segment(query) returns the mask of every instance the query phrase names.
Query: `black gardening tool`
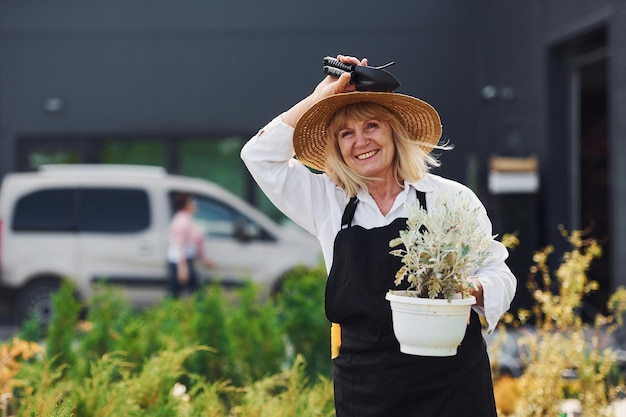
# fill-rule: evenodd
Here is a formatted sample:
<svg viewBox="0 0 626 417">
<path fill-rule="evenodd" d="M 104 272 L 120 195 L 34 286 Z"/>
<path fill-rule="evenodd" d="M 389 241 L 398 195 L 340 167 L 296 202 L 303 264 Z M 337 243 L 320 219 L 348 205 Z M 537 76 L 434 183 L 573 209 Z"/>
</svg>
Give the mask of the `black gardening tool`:
<svg viewBox="0 0 626 417">
<path fill-rule="evenodd" d="M 382 66 L 376 67 L 344 64 L 337 59 L 328 56 L 323 59 L 324 64 L 323 69 L 325 74 L 337 77 L 346 72 L 351 73 L 351 83 L 356 85 L 356 91 L 392 92 L 400 86 L 399 81 L 391 74 L 384 69 L 396 63 L 391 62 Z"/>
</svg>

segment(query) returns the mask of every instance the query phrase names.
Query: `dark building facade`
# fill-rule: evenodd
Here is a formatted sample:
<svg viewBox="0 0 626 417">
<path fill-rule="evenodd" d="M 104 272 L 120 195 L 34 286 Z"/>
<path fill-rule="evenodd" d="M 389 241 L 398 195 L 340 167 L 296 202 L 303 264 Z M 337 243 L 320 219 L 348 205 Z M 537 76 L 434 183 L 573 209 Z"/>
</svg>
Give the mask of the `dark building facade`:
<svg viewBox="0 0 626 417">
<path fill-rule="evenodd" d="M 0 176 L 8 172 L 30 170 L 46 163 L 137 163 L 165 166 L 169 171 L 208 178 L 241 195 L 277 216 L 255 187 L 237 156 L 242 143 L 265 123 L 312 90 L 321 78 L 322 57 L 342 53 L 367 57 L 373 66 L 396 60 L 391 70 L 403 84 L 398 91 L 423 98 L 440 110 L 446 139 L 456 148 L 440 156 L 444 165 L 435 172 L 465 183 L 477 191 L 490 212 L 496 233 L 518 232 L 522 245 L 511 254 L 511 264 L 521 282 L 516 307 L 531 301 L 523 286 L 534 250 L 549 243 L 567 250 L 556 226 L 561 224 L 570 230 L 591 227 L 592 235 L 604 241 L 605 254 L 592 273 L 605 289 L 590 303 L 599 309 L 609 290 L 626 282 L 626 181 L 626 2 L 622 0 L 531 0 L 523 2 L 480 0 L 338 2 L 328 5 L 308 1 L 224 2 L 149 0 L 84 3 L 67 1 L 29 2 L 7 0 L 0 2 Z M 494 161 L 504 161 L 506 177 L 513 182 L 496 190 L 489 179 L 499 170 Z M 516 169 L 515 161 L 535 161 Z"/>
</svg>

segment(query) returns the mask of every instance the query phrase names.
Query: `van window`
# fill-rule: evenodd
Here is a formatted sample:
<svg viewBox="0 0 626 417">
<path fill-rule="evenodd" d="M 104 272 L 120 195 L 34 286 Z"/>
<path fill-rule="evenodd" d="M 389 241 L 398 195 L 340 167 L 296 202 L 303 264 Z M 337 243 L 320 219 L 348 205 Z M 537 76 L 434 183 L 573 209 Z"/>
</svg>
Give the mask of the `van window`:
<svg viewBox="0 0 626 417">
<path fill-rule="evenodd" d="M 196 212 L 194 216 L 195 220 L 198 225 L 208 237 L 227 238 L 240 238 L 242 233 L 247 240 L 275 240 L 265 229 L 230 206 L 204 195 L 192 194 L 196 204 Z M 176 191 L 169 194 L 172 201 Z"/>
<path fill-rule="evenodd" d="M 76 230 L 75 217 L 75 190 L 63 188 L 36 191 L 21 197 L 16 203 L 13 215 L 12 224 L 12 229 L 16 231 L 71 231 Z"/>
<path fill-rule="evenodd" d="M 114 233 L 131 233 L 145 230 L 151 223 L 151 219 L 148 196 L 144 190 L 138 189 L 116 188 L 60 188 L 36 191 L 21 197 L 16 204 L 13 216 L 12 229 L 16 231 L 48 231 L 67 232 L 72 231 Z"/>
<path fill-rule="evenodd" d="M 139 189 L 112 188 L 81 189 L 80 231 L 87 232 L 130 233 L 142 231 L 149 227 L 151 220 L 148 197 L 146 191 Z"/>
</svg>

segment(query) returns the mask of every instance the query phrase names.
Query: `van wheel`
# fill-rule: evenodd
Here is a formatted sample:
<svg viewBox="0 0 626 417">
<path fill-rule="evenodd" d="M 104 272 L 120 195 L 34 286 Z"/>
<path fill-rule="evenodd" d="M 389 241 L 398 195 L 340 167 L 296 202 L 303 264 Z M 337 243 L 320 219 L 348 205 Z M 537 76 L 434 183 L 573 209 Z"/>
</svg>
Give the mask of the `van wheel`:
<svg viewBox="0 0 626 417">
<path fill-rule="evenodd" d="M 52 314 L 52 302 L 51 295 L 60 289 L 60 280 L 51 278 L 37 281 L 28 285 L 19 292 L 14 305 L 15 317 L 17 323 L 21 323 L 32 316 L 37 317 L 41 325 L 47 326 L 50 322 Z"/>
</svg>

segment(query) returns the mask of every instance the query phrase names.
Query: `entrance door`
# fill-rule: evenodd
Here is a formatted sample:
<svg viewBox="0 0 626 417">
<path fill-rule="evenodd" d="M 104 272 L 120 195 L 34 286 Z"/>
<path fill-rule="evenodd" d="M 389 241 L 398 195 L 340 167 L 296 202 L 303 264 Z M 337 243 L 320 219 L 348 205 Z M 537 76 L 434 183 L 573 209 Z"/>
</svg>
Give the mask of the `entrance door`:
<svg viewBox="0 0 626 417">
<path fill-rule="evenodd" d="M 600 283 L 600 290 L 591 294 L 589 302 L 598 310 L 603 310 L 608 296 L 611 291 L 611 240 L 610 211 L 611 191 L 609 169 L 609 142 L 608 121 L 609 109 L 608 60 L 605 41 L 601 42 L 594 47 L 572 55 L 570 59 L 571 135 L 571 150 L 570 161 L 572 168 L 570 181 L 571 197 L 570 202 L 571 222 L 570 229 L 588 230 L 588 236 L 595 238 L 602 244 L 603 256 L 592 263 L 589 273 L 589 278 Z M 595 34 L 593 39 L 585 38 L 580 40 L 576 49 L 581 49 L 581 45 L 587 45 L 600 36 Z"/>
</svg>

